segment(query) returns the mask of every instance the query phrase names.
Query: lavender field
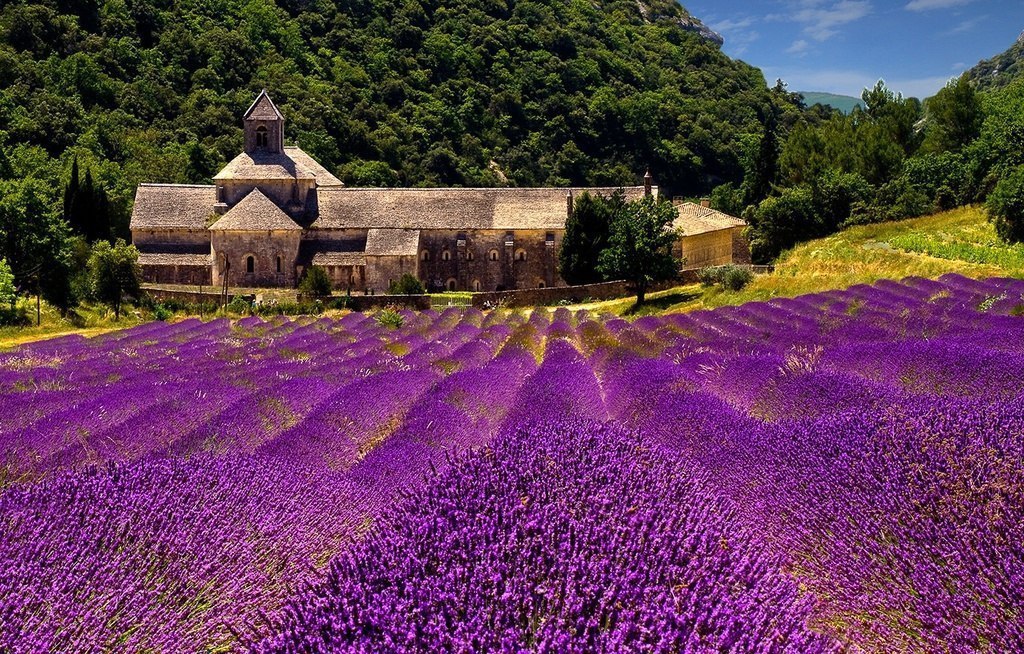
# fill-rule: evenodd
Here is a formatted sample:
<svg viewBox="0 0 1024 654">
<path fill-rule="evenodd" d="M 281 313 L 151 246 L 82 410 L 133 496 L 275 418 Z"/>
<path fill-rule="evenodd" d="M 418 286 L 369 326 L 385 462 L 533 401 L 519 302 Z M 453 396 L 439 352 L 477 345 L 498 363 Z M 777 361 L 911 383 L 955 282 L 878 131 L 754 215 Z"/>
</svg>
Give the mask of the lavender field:
<svg viewBox="0 0 1024 654">
<path fill-rule="evenodd" d="M 334 319 L 155 323 L 90 340 L 72 336 L 0 353 L 0 651 L 525 652 L 1024 652 L 1024 281 L 916 279 L 698 313 L 626 320 L 564 310 L 523 314 L 466 310 L 406 314 L 395 331 L 360 313 Z"/>
</svg>

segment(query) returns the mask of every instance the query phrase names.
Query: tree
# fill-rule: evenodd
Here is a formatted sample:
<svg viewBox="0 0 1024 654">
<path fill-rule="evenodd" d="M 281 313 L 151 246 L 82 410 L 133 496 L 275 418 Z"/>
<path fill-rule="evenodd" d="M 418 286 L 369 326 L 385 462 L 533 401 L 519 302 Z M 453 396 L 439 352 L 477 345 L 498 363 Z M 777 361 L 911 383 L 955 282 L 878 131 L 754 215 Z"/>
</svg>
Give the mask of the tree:
<svg viewBox="0 0 1024 654">
<path fill-rule="evenodd" d="M 333 286 L 331 281 L 324 268 L 319 266 L 313 266 L 308 268 L 299 285 L 299 289 L 302 294 L 312 297 L 326 297 L 331 295 Z"/>
<path fill-rule="evenodd" d="M 394 295 L 421 295 L 426 293 L 426 289 L 420 280 L 408 273 L 405 273 L 397 280 L 391 283 L 389 287 L 388 293 Z"/>
<path fill-rule="evenodd" d="M 657 200 L 649 196 L 629 203 L 611 222 L 608 246 L 600 253 L 598 269 L 606 279 L 624 279 L 632 283 L 636 292 L 637 304 L 643 304 L 647 290 L 651 283 L 674 278 L 678 272 L 678 263 L 671 253 L 671 247 L 679 235 L 671 228 L 679 212 L 670 202 Z"/>
<path fill-rule="evenodd" d="M 611 223 L 625 210 L 626 205 L 624 193 L 620 190 L 607 197 L 592 195 L 585 192 L 575 199 L 571 215 L 567 218 L 565 230 L 559 252 L 559 274 L 570 284 L 577 285 L 594 283 L 604 280 L 598 269 L 599 256 L 608 243 Z"/>
<path fill-rule="evenodd" d="M 996 231 L 1000 238 L 1009 243 L 1017 243 L 1024 242 L 1024 166 L 1020 166 L 1001 179 L 987 200 L 986 207 L 995 226 Z"/>
<path fill-rule="evenodd" d="M 0 306 L 9 305 L 12 310 L 14 309 L 17 296 L 17 291 L 14 282 L 14 276 L 9 265 L 5 259 L 0 258 Z"/>
<path fill-rule="evenodd" d="M 950 152 L 959 152 L 977 138 L 980 134 L 984 118 L 984 113 L 980 98 L 965 73 L 958 79 L 949 83 L 933 97 L 927 100 L 925 104 L 927 120 L 926 127 L 926 134 L 922 147 L 924 151 L 932 153 Z"/>
<path fill-rule="evenodd" d="M 119 238 L 112 247 L 108 241 L 98 241 L 93 247 L 89 262 L 89 269 L 93 293 L 96 299 L 112 307 L 115 312 L 115 319 L 119 319 L 121 307 L 125 296 L 137 296 L 141 287 L 141 268 L 138 262 L 139 252 L 134 246 Z"/>
<path fill-rule="evenodd" d="M 63 199 L 63 215 L 66 222 L 89 242 L 109 239 L 111 234 L 111 208 L 108 193 L 94 182 L 91 170 L 87 169 L 83 180 L 80 180 L 77 155 L 73 161 L 70 179 L 64 190 Z"/>
</svg>

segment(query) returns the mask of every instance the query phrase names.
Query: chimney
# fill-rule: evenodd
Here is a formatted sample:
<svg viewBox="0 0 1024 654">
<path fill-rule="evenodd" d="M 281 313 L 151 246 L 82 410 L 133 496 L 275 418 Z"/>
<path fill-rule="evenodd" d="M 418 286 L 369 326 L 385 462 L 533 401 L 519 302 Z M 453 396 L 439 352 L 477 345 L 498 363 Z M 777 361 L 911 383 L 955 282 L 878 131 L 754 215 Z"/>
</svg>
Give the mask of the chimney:
<svg viewBox="0 0 1024 654">
<path fill-rule="evenodd" d="M 652 194 L 652 176 L 649 169 L 648 169 L 644 177 L 644 182 L 645 196 L 650 197 Z"/>
<path fill-rule="evenodd" d="M 705 208 L 710 208 L 711 206 L 711 202 L 710 198 L 705 197 L 700 200 L 700 205 Z"/>
<path fill-rule="evenodd" d="M 571 190 L 567 192 L 566 199 L 566 213 L 567 219 L 571 218 L 573 214 L 574 198 Z"/>
</svg>

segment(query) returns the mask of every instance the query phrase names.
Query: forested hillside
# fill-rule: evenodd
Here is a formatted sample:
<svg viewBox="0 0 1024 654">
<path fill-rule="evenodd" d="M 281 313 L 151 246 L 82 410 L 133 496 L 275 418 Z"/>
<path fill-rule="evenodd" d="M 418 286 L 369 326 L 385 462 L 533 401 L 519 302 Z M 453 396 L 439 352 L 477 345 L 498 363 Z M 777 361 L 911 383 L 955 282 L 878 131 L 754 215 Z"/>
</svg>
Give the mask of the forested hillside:
<svg viewBox="0 0 1024 654">
<path fill-rule="evenodd" d="M 163 0 L 50 0 L 8 4 L 0 15 L 0 125 L 5 125 L 4 145 L 19 170 L 43 166 L 51 189 L 55 178 L 67 179 L 73 151 L 123 209 L 139 181 L 204 182 L 241 147 L 240 116 L 259 88 L 266 87 L 287 116 L 286 135 L 352 185 L 514 185 L 635 183 L 649 165 L 661 183 L 680 193 L 697 193 L 716 180 L 740 178 L 744 145 L 761 130 L 758 115 L 768 96 L 759 71 L 723 55 L 704 27 L 673 2 L 522 0 L 230 0 L 212 3 Z"/>
<path fill-rule="evenodd" d="M 968 72 L 969 77 L 979 88 L 988 89 L 1004 87 L 1024 75 L 1024 34 L 1023 32 L 1013 46 L 993 58 L 983 61 L 978 64 Z"/>
</svg>

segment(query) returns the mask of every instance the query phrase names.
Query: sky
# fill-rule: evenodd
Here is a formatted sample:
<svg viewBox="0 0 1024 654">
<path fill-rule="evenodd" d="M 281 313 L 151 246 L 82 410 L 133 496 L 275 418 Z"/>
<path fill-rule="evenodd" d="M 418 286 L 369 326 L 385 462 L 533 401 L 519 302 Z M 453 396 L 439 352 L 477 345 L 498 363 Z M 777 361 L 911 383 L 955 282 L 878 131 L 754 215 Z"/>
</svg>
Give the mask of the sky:
<svg viewBox="0 0 1024 654">
<path fill-rule="evenodd" d="M 856 96 L 882 78 L 893 91 L 920 98 L 931 96 L 950 80 L 980 61 L 1007 50 L 1024 30 L 1024 0 L 681 0 L 685 9 L 725 38 L 724 53 L 760 68 L 770 84 L 781 77 L 792 91 L 819 91 Z"/>
</svg>

